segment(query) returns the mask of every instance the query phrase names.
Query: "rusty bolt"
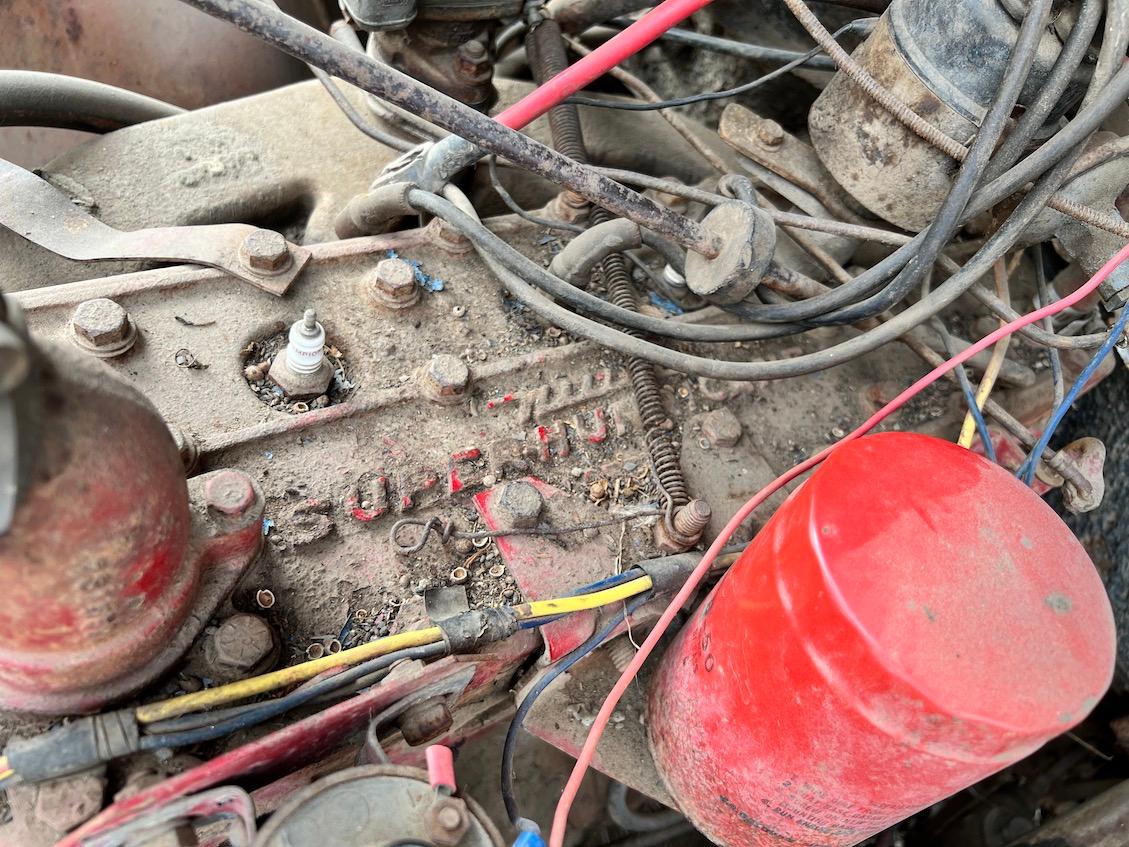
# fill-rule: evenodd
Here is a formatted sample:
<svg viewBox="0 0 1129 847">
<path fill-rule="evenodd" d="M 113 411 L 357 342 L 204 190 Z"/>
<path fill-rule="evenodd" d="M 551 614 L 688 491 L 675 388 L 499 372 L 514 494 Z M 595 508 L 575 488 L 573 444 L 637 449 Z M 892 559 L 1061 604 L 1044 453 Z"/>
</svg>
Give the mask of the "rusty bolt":
<svg viewBox="0 0 1129 847">
<path fill-rule="evenodd" d="M 456 403 L 462 400 L 466 392 L 470 378 L 469 369 L 463 361 L 455 356 L 443 354 L 434 356 L 422 373 L 421 380 L 424 390 L 435 400 L 446 403 Z"/>
<path fill-rule="evenodd" d="M 414 705 L 404 712 L 399 721 L 400 730 L 406 743 L 411 746 L 421 746 L 440 737 L 449 731 L 453 725 L 453 718 L 449 709 L 443 699 L 437 698 Z"/>
<path fill-rule="evenodd" d="M 757 140 L 766 147 L 773 148 L 780 146 L 785 141 L 785 134 L 781 125 L 777 122 L 771 119 L 762 120 L 757 126 L 756 131 Z"/>
<path fill-rule="evenodd" d="M 490 75 L 491 71 L 489 52 L 482 42 L 476 40 L 472 40 L 460 45 L 457 51 L 457 66 L 463 74 L 473 79 L 483 78 Z"/>
<path fill-rule="evenodd" d="M 698 540 L 709 523 L 712 513 L 710 506 L 704 500 L 694 500 L 676 510 L 672 518 L 673 527 L 668 527 L 666 520 L 661 520 L 655 525 L 654 534 L 655 543 L 664 552 L 671 555 L 683 552 L 691 548 Z"/>
<path fill-rule="evenodd" d="M 675 511 L 672 522 L 675 530 L 681 534 L 697 539 L 708 525 L 712 516 L 712 509 L 705 500 L 696 499 Z"/>
<path fill-rule="evenodd" d="M 258 615 L 239 613 L 228 618 L 220 624 L 205 645 L 205 658 L 217 679 L 235 679 L 246 675 L 269 658 L 274 650 L 275 643 L 272 628 Z"/>
<path fill-rule="evenodd" d="M 503 518 L 511 528 L 531 528 L 536 526 L 544 505 L 542 495 L 530 482 L 517 481 L 506 484 L 497 498 L 497 508 Z"/>
<path fill-rule="evenodd" d="M 125 309 L 113 301 L 105 298 L 99 298 L 81 302 L 73 314 L 71 324 L 76 342 L 84 349 L 98 356 L 108 357 L 121 354 L 130 349 L 136 339 L 137 330 Z"/>
<path fill-rule="evenodd" d="M 38 787 L 35 802 L 35 818 L 61 835 L 73 829 L 91 818 L 101 809 L 106 782 L 104 776 L 87 774 L 44 783 Z"/>
<path fill-rule="evenodd" d="M 404 309 L 419 301 L 420 293 L 415 277 L 415 272 L 411 265 L 402 259 L 385 259 L 378 264 L 368 281 L 369 290 L 373 298 L 378 304 L 394 309 Z"/>
<path fill-rule="evenodd" d="M 256 493 L 250 478 L 240 471 L 225 470 L 216 473 L 207 480 L 204 489 L 205 499 L 209 509 L 226 516 L 237 517 L 247 512 L 256 503 Z"/>
<path fill-rule="evenodd" d="M 288 245 L 284 237 L 278 233 L 268 230 L 257 230 L 245 238 L 241 246 L 241 256 L 249 268 L 261 273 L 278 273 L 288 267 L 292 261 Z"/>
<path fill-rule="evenodd" d="M 470 826 L 470 818 L 464 801 L 454 797 L 440 796 L 427 811 L 426 816 L 427 829 L 432 841 L 439 847 L 453 847 L 460 842 Z"/>
<path fill-rule="evenodd" d="M 705 415 L 702 420 L 702 430 L 703 434 L 713 446 L 721 448 L 730 448 L 736 445 L 742 434 L 742 427 L 740 422 L 734 414 L 729 409 L 718 409 Z"/>
</svg>

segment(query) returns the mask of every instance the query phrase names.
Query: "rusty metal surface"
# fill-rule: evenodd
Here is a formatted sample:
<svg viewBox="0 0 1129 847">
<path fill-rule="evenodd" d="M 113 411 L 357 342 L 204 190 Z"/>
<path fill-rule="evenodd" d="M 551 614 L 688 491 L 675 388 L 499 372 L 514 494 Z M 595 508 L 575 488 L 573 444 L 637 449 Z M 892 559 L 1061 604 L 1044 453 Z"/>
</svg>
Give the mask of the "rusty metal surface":
<svg viewBox="0 0 1129 847">
<path fill-rule="evenodd" d="M 20 498 L 11 527 L 0 539 L 0 572 L 7 587 L 0 616 L 0 702 L 9 708 L 58 714 L 92 709 L 132 692 L 167 668 L 185 649 L 259 547 L 257 497 L 238 514 L 217 520 L 208 515 L 202 477 L 186 489 L 181 458 L 163 420 L 136 390 L 98 364 L 66 346 L 49 351 L 36 366 L 34 401 L 22 430 L 32 476 Z M 253 493 L 253 482 L 240 477 Z"/>
<path fill-rule="evenodd" d="M 129 259 L 186 262 L 218 268 L 277 296 L 283 296 L 311 257 L 307 248 L 285 243 L 274 262 L 264 262 L 259 244 L 271 235 L 247 224 L 222 224 L 193 227 L 161 227 L 125 232 L 114 229 L 82 210 L 63 192 L 29 171 L 0 159 L 0 225 L 60 256 L 78 261 L 105 261 Z"/>
<path fill-rule="evenodd" d="M 871 212 L 907 230 L 918 232 L 930 223 L 947 193 L 958 164 L 912 133 L 840 72 L 819 95 L 809 114 L 809 128 L 813 145 L 824 165 L 840 185 Z M 868 39 L 853 56 L 876 80 L 913 110 L 955 140 L 966 144 L 975 132 L 975 125 L 943 102 L 925 86 L 896 49 L 887 18 L 883 17 Z M 843 131 L 849 124 L 851 132 Z"/>
</svg>

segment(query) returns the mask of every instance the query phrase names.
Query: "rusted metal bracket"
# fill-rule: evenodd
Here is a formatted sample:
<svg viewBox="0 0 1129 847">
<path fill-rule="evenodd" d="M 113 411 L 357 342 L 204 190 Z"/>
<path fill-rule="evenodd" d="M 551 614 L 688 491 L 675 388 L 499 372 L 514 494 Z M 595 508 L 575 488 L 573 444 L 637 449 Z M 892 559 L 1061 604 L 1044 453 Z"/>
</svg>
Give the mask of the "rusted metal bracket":
<svg viewBox="0 0 1129 847">
<path fill-rule="evenodd" d="M 74 205 L 66 194 L 27 170 L 0 159 L 0 223 L 22 237 L 60 256 L 77 261 L 142 260 L 191 263 L 220 269 L 273 295 L 283 296 L 311 257 L 308 249 L 288 242 L 276 233 L 246 224 L 226 224 L 152 228 L 126 232 L 114 229 Z"/>
</svg>

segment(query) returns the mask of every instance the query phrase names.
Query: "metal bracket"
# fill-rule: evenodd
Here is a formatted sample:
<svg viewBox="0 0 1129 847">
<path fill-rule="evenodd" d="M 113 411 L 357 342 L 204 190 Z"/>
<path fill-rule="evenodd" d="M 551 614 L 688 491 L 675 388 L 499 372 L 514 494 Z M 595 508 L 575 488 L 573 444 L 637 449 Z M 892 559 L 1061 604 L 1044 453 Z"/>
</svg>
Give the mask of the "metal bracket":
<svg viewBox="0 0 1129 847">
<path fill-rule="evenodd" d="M 22 237 L 60 256 L 77 261 L 97 261 L 130 259 L 189 263 L 218 268 L 275 296 L 283 296 L 310 258 L 310 250 L 285 242 L 288 257 L 281 258 L 277 270 L 258 270 L 250 265 L 244 245 L 253 236 L 267 234 L 276 239 L 278 235 L 247 224 L 226 224 L 151 228 L 128 232 L 116 230 L 75 206 L 66 194 L 27 170 L 0 159 L 0 223 Z"/>
</svg>

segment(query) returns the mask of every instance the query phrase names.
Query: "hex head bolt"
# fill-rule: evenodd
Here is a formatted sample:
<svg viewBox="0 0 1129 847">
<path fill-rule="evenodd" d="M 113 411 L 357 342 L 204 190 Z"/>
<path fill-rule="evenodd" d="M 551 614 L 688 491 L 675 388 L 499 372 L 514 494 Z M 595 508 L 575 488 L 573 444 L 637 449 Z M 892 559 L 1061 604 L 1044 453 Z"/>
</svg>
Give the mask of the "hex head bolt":
<svg viewBox="0 0 1129 847">
<path fill-rule="evenodd" d="M 137 328 L 124 308 L 115 302 L 105 298 L 96 298 L 80 303 L 73 314 L 71 321 L 72 340 L 83 350 L 97 358 L 109 358 L 121 355 L 133 347 L 137 337 Z"/>
<path fill-rule="evenodd" d="M 208 509 L 226 517 L 238 517 L 244 514 L 255 504 L 256 496 L 252 482 L 244 473 L 233 470 L 224 470 L 213 475 L 206 481 L 204 489 L 205 498 Z"/>
<path fill-rule="evenodd" d="M 377 305 L 394 310 L 405 309 L 417 303 L 420 297 L 420 290 L 415 277 L 415 271 L 409 263 L 401 259 L 385 259 L 378 263 L 375 270 L 367 280 L 367 289 L 370 296 Z"/>
<path fill-rule="evenodd" d="M 454 356 L 443 354 L 433 357 L 420 374 L 420 385 L 424 392 L 434 401 L 445 404 L 456 404 L 461 402 L 465 397 L 470 380 L 469 368 L 462 360 Z"/>
<path fill-rule="evenodd" d="M 240 257 L 245 265 L 256 272 L 265 275 L 280 273 L 288 269 L 292 262 L 289 246 L 283 236 L 270 230 L 258 230 L 245 237 L 240 249 Z"/>
</svg>

